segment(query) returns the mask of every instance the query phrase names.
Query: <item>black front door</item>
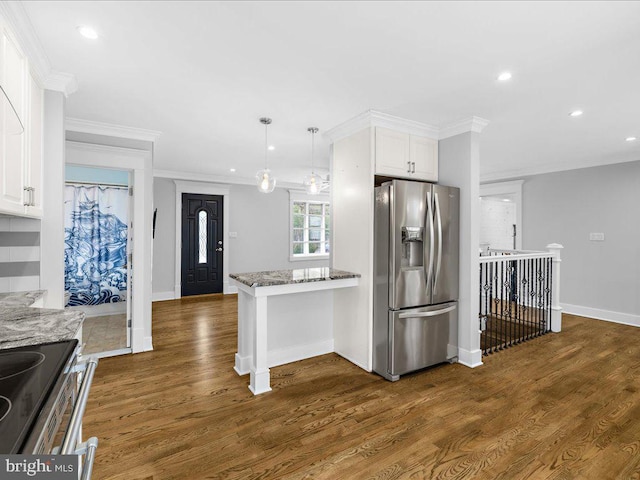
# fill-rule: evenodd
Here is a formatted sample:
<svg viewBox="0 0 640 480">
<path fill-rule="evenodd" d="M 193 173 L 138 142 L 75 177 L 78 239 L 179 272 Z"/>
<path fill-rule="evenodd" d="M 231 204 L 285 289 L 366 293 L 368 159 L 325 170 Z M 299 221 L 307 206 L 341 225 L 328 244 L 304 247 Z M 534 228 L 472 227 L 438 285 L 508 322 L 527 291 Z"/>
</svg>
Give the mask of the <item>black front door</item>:
<svg viewBox="0 0 640 480">
<path fill-rule="evenodd" d="M 222 278 L 223 274 L 223 197 L 218 195 L 205 195 L 182 193 L 182 269 L 181 292 L 182 296 L 216 293 L 221 293 L 223 288 Z"/>
</svg>

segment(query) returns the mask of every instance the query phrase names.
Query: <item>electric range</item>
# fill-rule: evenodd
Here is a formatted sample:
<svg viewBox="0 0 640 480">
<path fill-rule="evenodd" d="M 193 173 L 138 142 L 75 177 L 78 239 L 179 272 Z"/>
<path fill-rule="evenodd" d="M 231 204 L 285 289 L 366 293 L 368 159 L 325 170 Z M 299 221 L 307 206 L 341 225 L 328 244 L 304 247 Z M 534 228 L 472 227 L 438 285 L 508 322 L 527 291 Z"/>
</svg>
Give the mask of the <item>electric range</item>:
<svg viewBox="0 0 640 480">
<path fill-rule="evenodd" d="M 42 430 L 48 424 L 45 417 L 49 417 L 56 400 L 60 395 L 60 390 L 72 383 L 66 378 L 70 373 L 70 364 L 74 361 L 78 343 L 75 339 L 71 340 L 0 350 L 0 454 L 28 454 L 49 452 L 34 451 Z"/>
</svg>

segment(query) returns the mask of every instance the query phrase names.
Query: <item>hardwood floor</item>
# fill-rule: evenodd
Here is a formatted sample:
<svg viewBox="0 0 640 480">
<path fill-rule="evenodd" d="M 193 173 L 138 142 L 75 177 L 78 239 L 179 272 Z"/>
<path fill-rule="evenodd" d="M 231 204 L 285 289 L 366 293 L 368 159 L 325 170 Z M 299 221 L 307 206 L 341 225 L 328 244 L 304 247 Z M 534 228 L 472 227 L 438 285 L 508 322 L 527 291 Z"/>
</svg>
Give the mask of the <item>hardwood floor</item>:
<svg viewBox="0 0 640 480">
<path fill-rule="evenodd" d="M 485 365 L 474 369 L 455 364 L 425 370 L 392 383 L 365 372 L 334 353 L 271 369 L 273 392 L 254 397 L 247 388 L 248 377 L 240 377 L 232 370 L 236 345 L 236 296 L 211 296 L 153 304 L 154 352 L 100 360 L 85 417 L 84 435 L 100 438 L 93 479 L 407 479 L 640 479 L 640 329 L 565 314 L 562 333 L 546 335 L 485 358 Z"/>
</svg>

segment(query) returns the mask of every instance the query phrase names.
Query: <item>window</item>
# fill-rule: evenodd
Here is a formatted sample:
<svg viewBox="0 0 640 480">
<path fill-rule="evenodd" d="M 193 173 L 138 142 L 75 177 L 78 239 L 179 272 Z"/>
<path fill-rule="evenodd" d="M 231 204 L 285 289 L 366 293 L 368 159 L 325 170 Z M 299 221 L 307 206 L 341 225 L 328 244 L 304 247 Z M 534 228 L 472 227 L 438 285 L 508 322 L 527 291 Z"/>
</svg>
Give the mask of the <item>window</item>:
<svg viewBox="0 0 640 480">
<path fill-rule="evenodd" d="M 306 258 L 326 258 L 330 251 L 330 210 L 328 197 L 309 196 L 292 192 L 290 204 L 291 231 L 290 254 L 292 260 Z"/>
<path fill-rule="evenodd" d="M 207 211 L 201 210 L 198 215 L 199 221 L 199 263 L 207 263 Z"/>
</svg>

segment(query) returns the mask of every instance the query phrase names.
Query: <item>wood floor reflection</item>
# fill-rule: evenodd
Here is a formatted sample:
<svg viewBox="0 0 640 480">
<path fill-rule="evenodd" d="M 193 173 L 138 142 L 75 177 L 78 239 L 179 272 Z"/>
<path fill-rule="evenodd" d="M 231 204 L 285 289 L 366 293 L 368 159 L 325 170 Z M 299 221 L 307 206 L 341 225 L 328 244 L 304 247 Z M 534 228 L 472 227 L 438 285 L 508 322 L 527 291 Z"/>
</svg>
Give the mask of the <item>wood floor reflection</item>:
<svg viewBox="0 0 640 480">
<path fill-rule="evenodd" d="M 330 354 L 271 369 L 273 391 L 256 397 L 247 389 L 248 377 L 239 377 L 233 370 L 236 347 L 236 297 L 216 295 L 153 304 L 153 352 L 100 360 L 85 417 L 84 437 L 96 436 L 100 439 L 93 479 L 105 479 L 505 479 L 640 479 L 640 329 L 565 314 L 561 334 L 550 334 L 484 358 L 485 365 L 472 370 L 461 365 L 445 365 L 409 375 L 394 383 L 365 372 L 337 355 Z"/>
</svg>

